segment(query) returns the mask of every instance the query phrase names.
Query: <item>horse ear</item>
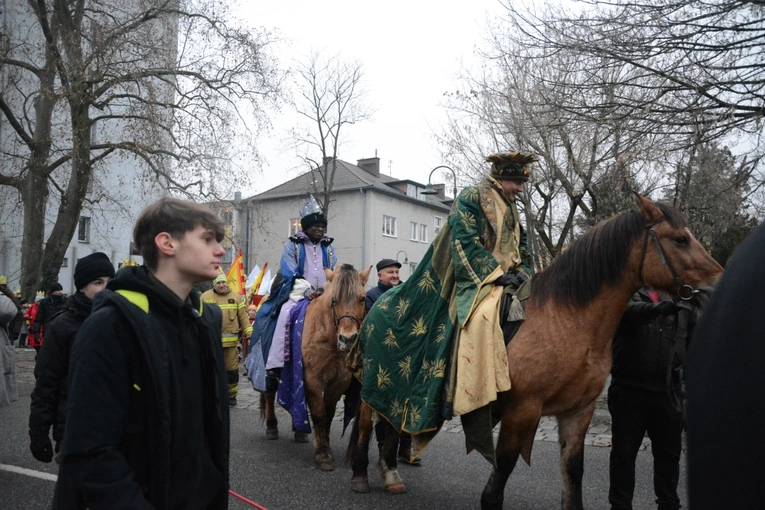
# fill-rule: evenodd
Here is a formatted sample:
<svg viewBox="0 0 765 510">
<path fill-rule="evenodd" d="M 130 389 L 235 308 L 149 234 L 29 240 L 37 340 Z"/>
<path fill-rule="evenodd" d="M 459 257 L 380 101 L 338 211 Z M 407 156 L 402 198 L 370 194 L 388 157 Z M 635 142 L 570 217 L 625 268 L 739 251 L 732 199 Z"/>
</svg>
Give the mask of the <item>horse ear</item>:
<svg viewBox="0 0 765 510">
<path fill-rule="evenodd" d="M 369 276 L 372 268 L 374 266 L 370 265 L 367 269 L 359 273 L 360 283 L 361 281 L 362 286 L 366 285 Z"/>
<path fill-rule="evenodd" d="M 324 271 L 328 281 L 332 281 L 332 278 L 333 280 L 335 274 L 334 271 L 331 270 L 327 268 L 324 268 Z"/>
<path fill-rule="evenodd" d="M 662 218 L 663 214 L 659 207 L 651 200 L 638 194 L 639 193 L 633 191 L 639 209 L 647 224 L 651 224 L 657 222 Z"/>
</svg>

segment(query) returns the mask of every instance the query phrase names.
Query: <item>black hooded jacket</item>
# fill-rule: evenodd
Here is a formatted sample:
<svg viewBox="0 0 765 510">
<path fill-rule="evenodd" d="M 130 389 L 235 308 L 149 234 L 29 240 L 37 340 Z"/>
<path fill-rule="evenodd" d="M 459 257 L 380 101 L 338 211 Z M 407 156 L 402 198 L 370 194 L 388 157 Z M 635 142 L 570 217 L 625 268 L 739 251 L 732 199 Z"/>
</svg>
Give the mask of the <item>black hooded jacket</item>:
<svg viewBox="0 0 765 510">
<path fill-rule="evenodd" d="M 68 298 L 63 311 L 59 312 L 49 323 L 45 332 L 46 339 L 37 357 L 34 372 L 36 380 L 31 399 L 31 406 L 29 422 L 30 436 L 48 434 L 52 425 L 53 429 L 53 439 L 59 442 L 63 439 L 67 400 L 67 386 L 70 353 L 78 332 L 83 322 L 91 314 L 92 302 L 79 291 Z"/>
<path fill-rule="evenodd" d="M 200 302 L 198 294 L 193 291 L 185 303 L 143 267 L 124 267 L 108 282 L 107 289 L 97 295 L 91 317 L 83 324 L 71 354 L 68 409 L 61 465 L 54 500 L 53 509 L 88 508 L 92 510 L 124 508 L 186 509 L 227 508 L 228 498 L 229 412 L 228 394 L 221 342 L 221 311 L 217 308 Z"/>
<path fill-rule="evenodd" d="M 39 333 L 41 328 L 43 327 L 47 328 L 48 324 L 58 312 L 62 311 L 65 308 L 67 300 L 64 296 L 51 294 L 39 302 L 38 310 L 32 330 L 35 334 Z"/>
</svg>

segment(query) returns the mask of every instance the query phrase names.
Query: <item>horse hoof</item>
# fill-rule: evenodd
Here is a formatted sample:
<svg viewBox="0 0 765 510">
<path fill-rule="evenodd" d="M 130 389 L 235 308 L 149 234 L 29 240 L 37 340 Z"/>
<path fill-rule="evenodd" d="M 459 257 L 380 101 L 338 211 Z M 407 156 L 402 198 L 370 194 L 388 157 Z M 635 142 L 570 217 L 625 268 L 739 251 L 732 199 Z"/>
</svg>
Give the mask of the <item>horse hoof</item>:
<svg viewBox="0 0 765 510">
<path fill-rule="evenodd" d="M 300 432 L 295 432 L 294 437 L 294 441 L 297 443 L 309 443 L 308 434 Z"/>
<path fill-rule="evenodd" d="M 267 428 L 266 433 L 267 439 L 270 440 L 277 440 L 279 437 L 279 433 L 278 428 Z"/>
<path fill-rule="evenodd" d="M 332 462 L 321 462 L 317 464 L 319 465 L 318 466 L 321 471 L 333 471 L 334 469 Z"/>
<path fill-rule="evenodd" d="M 386 485 L 385 488 L 388 493 L 395 494 L 404 494 L 408 491 L 403 483 L 394 483 L 396 484 Z"/>
<path fill-rule="evenodd" d="M 369 493 L 371 490 L 370 485 L 367 478 L 362 478 L 352 478 L 351 483 L 351 488 L 353 492 L 360 493 Z"/>
</svg>

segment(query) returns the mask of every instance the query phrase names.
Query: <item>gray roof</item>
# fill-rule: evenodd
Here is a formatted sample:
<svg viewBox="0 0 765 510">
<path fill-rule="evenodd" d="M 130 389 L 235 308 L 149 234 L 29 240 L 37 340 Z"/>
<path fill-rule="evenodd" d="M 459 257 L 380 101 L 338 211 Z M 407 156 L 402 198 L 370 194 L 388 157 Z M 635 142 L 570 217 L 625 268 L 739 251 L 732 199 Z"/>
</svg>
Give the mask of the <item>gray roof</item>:
<svg viewBox="0 0 765 510">
<path fill-rule="evenodd" d="M 412 197 L 392 186 L 397 183 L 411 183 L 424 188 L 423 184 L 407 179 L 401 180 L 382 174 L 375 176 L 356 165 L 337 159 L 337 163 L 334 180 L 333 193 L 340 193 L 362 189 L 375 191 L 436 208 L 448 212 L 453 199 L 449 198 L 443 200 L 436 196 L 426 196 L 426 200 L 420 200 Z M 316 169 L 300 175 L 282 184 L 246 199 L 248 201 L 263 201 L 304 196 L 310 194 L 321 194 L 321 182 L 314 183 L 314 173 Z"/>
</svg>

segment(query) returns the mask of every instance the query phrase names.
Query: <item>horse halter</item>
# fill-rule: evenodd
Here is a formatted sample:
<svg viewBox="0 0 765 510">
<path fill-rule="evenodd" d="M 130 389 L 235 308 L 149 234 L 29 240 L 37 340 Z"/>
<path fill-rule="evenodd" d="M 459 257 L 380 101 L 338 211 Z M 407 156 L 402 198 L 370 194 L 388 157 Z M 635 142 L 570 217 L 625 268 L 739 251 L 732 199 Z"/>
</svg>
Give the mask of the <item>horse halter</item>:
<svg viewBox="0 0 765 510">
<path fill-rule="evenodd" d="M 664 249 L 655 231 L 654 227 L 658 224 L 667 220 L 666 216 L 650 224 L 646 225 L 646 235 L 644 241 L 638 275 L 642 284 L 645 285 L 643 277 L 643 268 L 648 246 L 649 238 L 652 238 L 657 248 L 662 263 L 667 266 L 671 273 L 674 281 L 677 286 L 677 296 L 681 299 L 687 301 L 693 298 L 693 296 L 699 293 L 700 291 L 682 282 Z"/>
<path fill-rule="evenodd" d="M 359 329 L 361 329 L 361 322 L 358 318 L 353 315 L 349 314 L 345 314 L 338 317 L 337 315 L 336 308 L 337 301 L 333 298 L 331 302 L 331 307 L 333 314 L 334 324 L 336 331 L 338 327 L 340 322 L 340 321 L 347 318 L 355 321 Z"/>
</svg>

